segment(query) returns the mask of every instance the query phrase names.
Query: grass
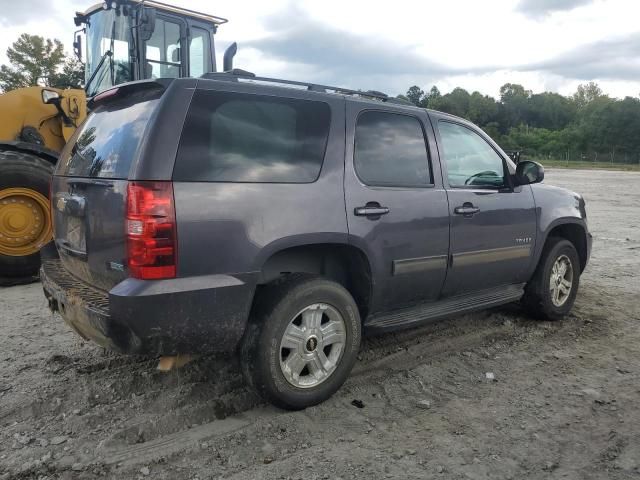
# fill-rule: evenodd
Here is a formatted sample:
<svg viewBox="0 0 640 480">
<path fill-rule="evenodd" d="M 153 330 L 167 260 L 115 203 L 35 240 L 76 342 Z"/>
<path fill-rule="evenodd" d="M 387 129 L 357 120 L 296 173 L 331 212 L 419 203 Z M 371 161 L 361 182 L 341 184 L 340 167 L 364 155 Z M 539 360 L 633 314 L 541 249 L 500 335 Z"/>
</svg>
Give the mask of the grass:
<svg viewBox="0 0 640 480">
<path fill-rule="evenodd" d="M 640 171 L 640 164 L 631 164 L 617 163 L 603 162 L 581 161 L 552 160 L 536 160 L 539 162 L 545 167 L 577 169 L 602 169 L 607 170 L 630 171 Z"/>
</svg>

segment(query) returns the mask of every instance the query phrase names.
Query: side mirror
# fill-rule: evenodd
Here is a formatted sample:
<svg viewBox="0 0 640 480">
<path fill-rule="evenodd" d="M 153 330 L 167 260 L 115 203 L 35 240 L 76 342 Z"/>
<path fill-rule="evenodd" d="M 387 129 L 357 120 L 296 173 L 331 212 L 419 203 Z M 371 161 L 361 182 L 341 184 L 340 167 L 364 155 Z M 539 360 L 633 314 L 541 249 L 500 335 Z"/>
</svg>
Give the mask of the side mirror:
<svg viewBox="0 0 640 480">
<path fill-rule="evenodd" d="M 60 95 L 55 91 L 44 89 L 43 89 L 41 93 L 42 97 L 42 100 L 44 104 L 54 104 L 58 103 L 60 99 Z"/>
<path fill-rule="evenodd" d="M 155 29 L 156 17 L 156 12 L 155 8 L 151 7 L 143 7 L 141 11 L 140 18 L 139 33 L 141 41 L 148 41 L 152 36 Z"/>
<path fill-rule="evenodd" d="M 519 162 L 516 167 L 516 172 L 515 177 L 518 184 L 523 185 L 538 183 L 542 182 L 544 178 L 544 167 L 539 163 L 532 161 L 525 160 Z"/>
</svg>

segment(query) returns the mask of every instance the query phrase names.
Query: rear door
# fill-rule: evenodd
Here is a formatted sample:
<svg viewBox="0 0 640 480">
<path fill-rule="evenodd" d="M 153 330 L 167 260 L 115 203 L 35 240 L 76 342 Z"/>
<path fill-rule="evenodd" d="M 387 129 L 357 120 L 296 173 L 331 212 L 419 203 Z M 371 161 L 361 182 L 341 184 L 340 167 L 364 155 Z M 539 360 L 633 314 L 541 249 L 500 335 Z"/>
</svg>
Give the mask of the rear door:
<svg viewBox="0 0 640 480">
<path fill-rule="evenodd" d="M 510 175 L 514 167 L 483 134 L 473 126 L 447 118 L 436 119 L 439 150 L 449 202 L 451 221 L 451 264 L 443 291 L 444 296 L 456 295 L 498 286 L 524 282 L 530 264 L 536 233 L 536 220 L 534 200 L 529 186 L 511 187 Z"/>
<path fill-rule="evenodd" d="M 439 167 L 429 160 L 437 154 L 431 147 L 435 144 L 429 120 L 425 113 L 400 107 L 377 110 L 368 103 L 347 100 L 347 140 L 345 170 L 345 187 L 346 209 L 350 241 L 366 252 L 371 264 L 373 279 L 373 311 L 392 309 L 399 306 L 438 299 L 446 274 L 449 239 L 449 225 L 447 197 L 441 183 Z"/>
<path fill-rule="evenodd" d="M 150 117 L 159 102 L 160 91 L 152 89 L 130 95 L 97 108 L 74 135 L 61 155 L 52 183 L 52 212 L 54 227 L 54 240 L 65 268 L 76 277 L 106 291 L 126 277 L 125 268 L 126 263 L 125 218 L 127 179 L 137 156 L 142 139 Z"/>
</svg>

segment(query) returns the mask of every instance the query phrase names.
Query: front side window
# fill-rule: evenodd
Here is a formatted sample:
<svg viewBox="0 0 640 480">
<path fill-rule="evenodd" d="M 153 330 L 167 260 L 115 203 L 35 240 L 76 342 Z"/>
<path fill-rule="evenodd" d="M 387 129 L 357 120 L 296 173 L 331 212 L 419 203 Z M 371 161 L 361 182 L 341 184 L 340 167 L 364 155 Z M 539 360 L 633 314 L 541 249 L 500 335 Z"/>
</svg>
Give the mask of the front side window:
<svg viewBox="0 0 640 480">
<path fill-rule="evenodd" d="M 357 175 L 366 185 L 375 186 L 424 186 L 432 183 L 425 139 L 421 124 L 417 118 L 405 115 L 374 111 L 368 111 L 363 113 L 358 117 L 355 136 L 354 165 Z"/>
<path fill-rule="evenodd" d="M 317 179 L 322 165 L 330 124 L 330 107 L 322 102 L 235 93 L 197 90 L 192 101 L 181 138 L 173 178 L 177 181 L 246 182 L 269 183 L 310 183 Z"/>
<path fill-rule="evenodd" d="M 480 135 L 468 128 L 458 124 L 444 121 L 440 121 L 438 125 L 442 146 L 441 155 L 444 159 L 447 169 L 449 185 L 453 187 L 501 187 L 505 185 L 505 177 L 503 160 L 497 153 Z"/>
<path fill-rule="evenodd" d="M 180 25 L 176 23 L 157 18 L 154 31 L 151 37 L 146 44 L 146 67 L 145 78 L 176 78 L 180 77 L 181 60 L 180 41 Z"/>
</svg>

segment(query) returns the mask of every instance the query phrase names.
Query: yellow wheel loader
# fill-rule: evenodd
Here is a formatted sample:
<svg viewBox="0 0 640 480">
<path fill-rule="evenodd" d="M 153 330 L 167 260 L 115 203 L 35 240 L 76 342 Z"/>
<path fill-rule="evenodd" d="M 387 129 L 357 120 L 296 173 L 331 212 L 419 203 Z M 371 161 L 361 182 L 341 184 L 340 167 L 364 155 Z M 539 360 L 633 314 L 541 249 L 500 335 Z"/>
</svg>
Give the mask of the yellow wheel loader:
<svg viewBox="0 0 640 480">
<path fill-rule="evenodd" d="M 37 86 L 14 90 L 0 95 L 0 282 L 7 284 L 20 282 L 37 274 L 40 264 L 39 249 L 51 240 L 52 234 L 49 207 L 49 180 L 61 149 L 87 115 L 87 99 L 115 85 L 136 80 L 155 78 L 197 76 L 216 70 L 214 35 L 219 25 L 226 23 L 225 19 L 151 0 L 108 0 L 76 14 L 75 23 L 78 28 L 74 43 L 76 54 L 82 59 L 82 45 L 85 45 L 85 89 L 59 89 Z"/>
</svg>

